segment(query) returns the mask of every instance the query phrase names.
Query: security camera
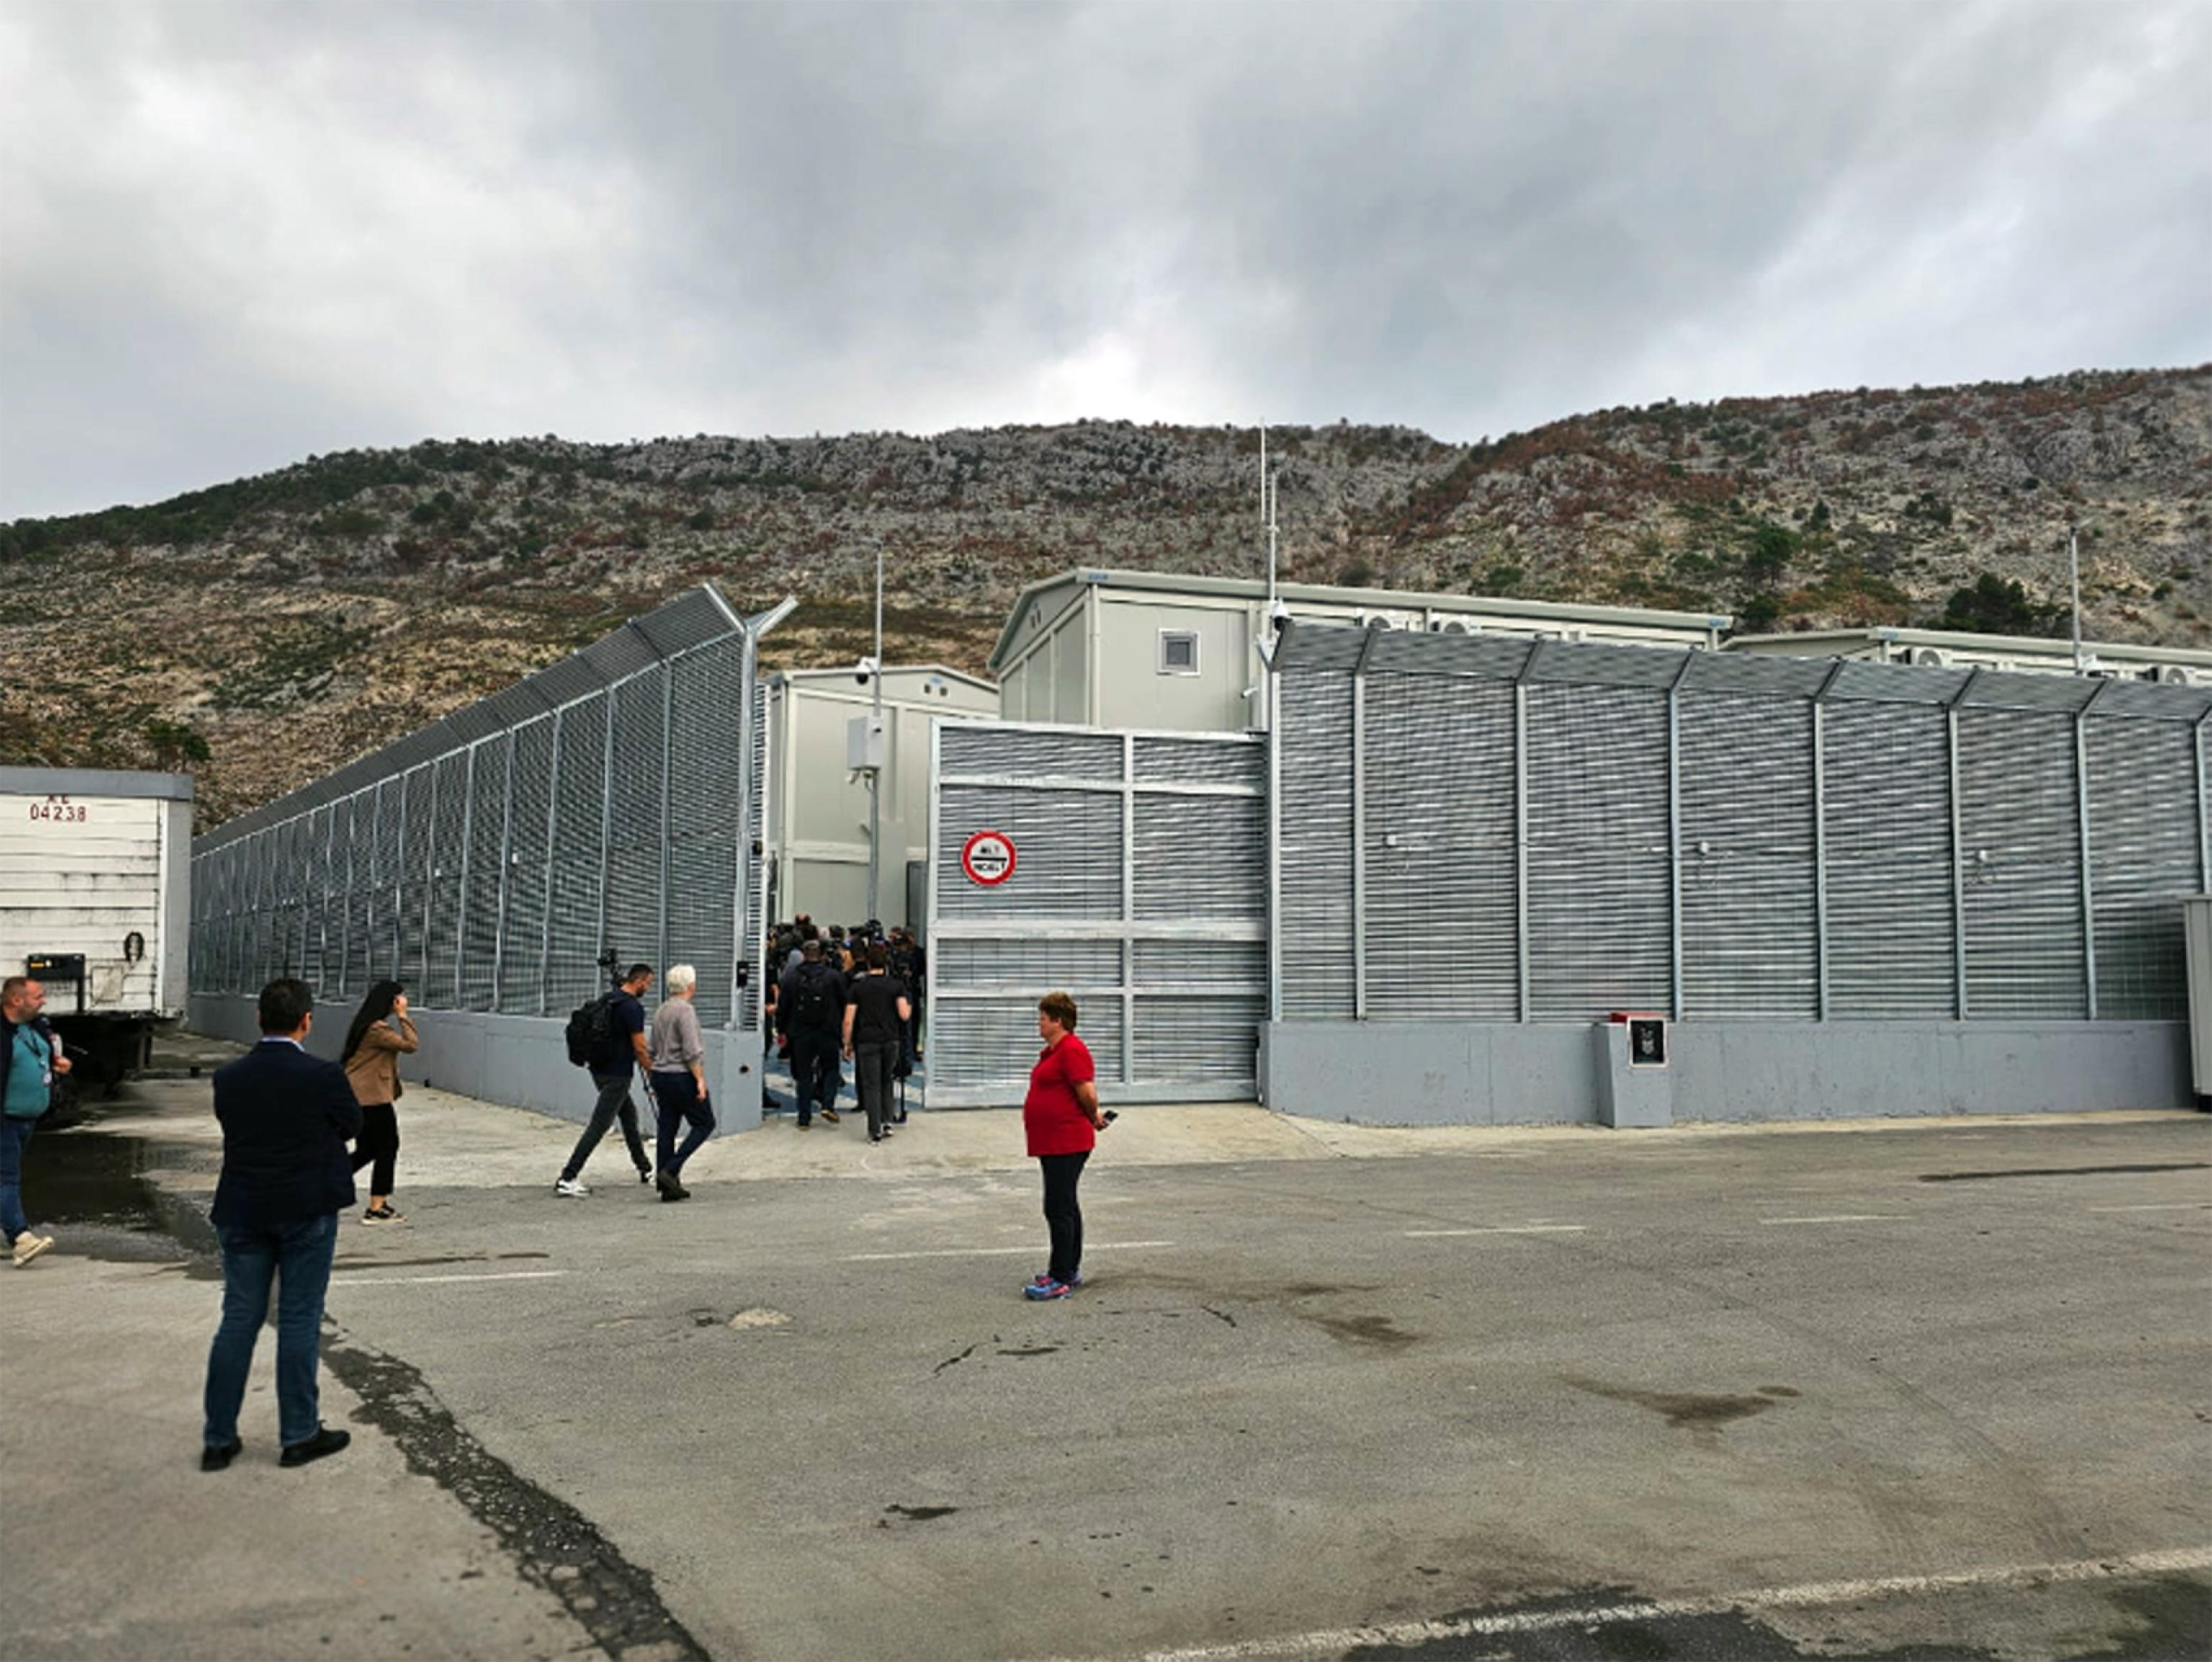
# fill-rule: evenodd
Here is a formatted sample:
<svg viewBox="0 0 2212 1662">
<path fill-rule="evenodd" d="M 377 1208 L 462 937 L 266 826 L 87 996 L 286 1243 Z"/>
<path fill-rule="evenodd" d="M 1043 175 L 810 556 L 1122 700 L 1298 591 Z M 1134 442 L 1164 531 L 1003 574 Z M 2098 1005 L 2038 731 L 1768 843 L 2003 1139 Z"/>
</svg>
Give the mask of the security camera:
<svg viewBox="0 0 2212 1662">
<path fill-rule="evenodd" d="M 862 657 L 856 664 L 854 673 L 855 683 L 862 686 L 868 685 L 872 677 L 879 671 L 878 660 L 871 657 Z"/>
</svg>

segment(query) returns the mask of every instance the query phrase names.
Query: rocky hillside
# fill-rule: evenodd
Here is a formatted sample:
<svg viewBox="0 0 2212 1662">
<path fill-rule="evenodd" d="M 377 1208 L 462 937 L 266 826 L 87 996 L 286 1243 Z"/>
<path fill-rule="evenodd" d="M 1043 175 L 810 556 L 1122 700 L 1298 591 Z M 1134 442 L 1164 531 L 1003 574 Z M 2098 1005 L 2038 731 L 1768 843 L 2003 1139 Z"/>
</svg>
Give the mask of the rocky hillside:
<svg viewBox="0 0 2212 1662">
<path fill-rule="evenodd" d="M 190 765 L 200 774 L 203 824 L 240 812 L 561 655 L 679 588 L 711 577 L 748 608 L 796 593 L 803 607 L 771 640 L 771 666 L 849 661 L 866 646 L 874 556 L 887 551 L 888 656 L 980 670 L 1016 589 L 1072 564 L 1251 576 L 1261 574 L 1255 430 L 1081 423 L 1064 427 L 780 440 L 699 436 L 607 447 L 537 439 L 334 455 L 149 506 L 0 526 L 0 568 L 14 595 L 0 681 L 0 761 L 94 766 Z M 2212 370 L 2080 373 L 2047 381 L 1608 410 L 1467 445 L 1403 429 L 1344 426 L 1275 430 L 1286 579 L 1719 610 L 1760 630 L 1888 621 L 2049 630 L 2063 627 L 2067 525 L 2081 526 L 2087 631 L 2094 638 L 2196 646 L 2212 640 Z"/>
</svg>

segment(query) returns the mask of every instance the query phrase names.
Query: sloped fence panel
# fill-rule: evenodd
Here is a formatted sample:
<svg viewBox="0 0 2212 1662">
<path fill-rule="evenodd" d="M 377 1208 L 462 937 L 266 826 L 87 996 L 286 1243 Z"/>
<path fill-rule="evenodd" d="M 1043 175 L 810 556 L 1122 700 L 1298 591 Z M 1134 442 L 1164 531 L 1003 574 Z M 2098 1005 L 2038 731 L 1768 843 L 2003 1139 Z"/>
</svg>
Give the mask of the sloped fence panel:
<svg viewBox="0 0 2212 1662">
<path fill-rule="evenodd" d="M 196 840 L 194 850 L 194 989 L 248 995 L 280 974 L 305 978 L 326 1005 L 357 1001 L 377 979 L 402 981 L 416 1008 L 554 1018 L 605 985 L 599 958 L 696 965 L 702 1022 L 716 1027 L 758 1024 L 760 1006 L 752 972 L 763 924 L 760 847 L 766 743 L 755 629 L 706 586 L 633 621 L 586 650 Z"/>
</svg>

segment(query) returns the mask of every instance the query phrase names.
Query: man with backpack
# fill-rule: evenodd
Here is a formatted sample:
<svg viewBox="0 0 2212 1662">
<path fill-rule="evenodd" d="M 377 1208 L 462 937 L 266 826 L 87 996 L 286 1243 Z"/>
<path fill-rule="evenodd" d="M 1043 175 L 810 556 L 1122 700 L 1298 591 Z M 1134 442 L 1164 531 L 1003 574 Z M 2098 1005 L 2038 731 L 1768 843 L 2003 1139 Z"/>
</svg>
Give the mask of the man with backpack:
<svg viewBox="0 0 2212 1662">
<path fill-rule="evenodd" d="M 0 1099 L 4 1099 L 4 1118 L 0 1118 L 0 1223 L 12 1264 L 20 1269 L 54 1245 L 54 1239 L 30 1229 L 20 1200 L 22 1156 L 38 1122 L 51 1106 L 55 1075 L 67 1073 L 71 1066 L 42 1011 L 44 993 L 41 983 L 17 975 L 0 983 Z"/>
<path fill-rule="evenodd" d="M 840 1058 L 846 997 L 842 974 L 825 961 L 821 941 L 810 939 L 803 945 L 801 965 L 786 974 L 778 991 L 776 1014 L 779 1028 L 790 1042 L 798 1129 L 810 1130 L 812 1110 L 818 1100 L 823 1119 L 834 1124 L 840 1122 L 833 1105 L 840 1078 Z"/>
<path fill-rule="evenodd" d="M 902 1027 L 902 1050 L 895 1076 L 902 1080 L 911 1073 L 920 1057 L 919 1033 L 926 961 L 924 949 L 911 930 L 901 927 L 891 932 L 889 971 L 905 987 L 910 1012 Z"/>
<path fill-rule="evenodd" d="M 641 996 L 651 988 L 655 972 L 651 965 L 632 963 L 620 985 L 571 1016 L 568 1035 L 572 1061 L 588 1067 L 598 1094 L 593 1116 L 573 1150 L 555 1188 L 557 1197 L 582 1199 L 590 1193 L 580 1178 L 584 1165 L 618 1117 L 640 1183 L 651 1183 L 653 1173 L 642 1141 L 638 1112 L 629 1091 L 634 1067 L 651 1067 L 645 1037 L 647 1024 Z"/>
</svg>

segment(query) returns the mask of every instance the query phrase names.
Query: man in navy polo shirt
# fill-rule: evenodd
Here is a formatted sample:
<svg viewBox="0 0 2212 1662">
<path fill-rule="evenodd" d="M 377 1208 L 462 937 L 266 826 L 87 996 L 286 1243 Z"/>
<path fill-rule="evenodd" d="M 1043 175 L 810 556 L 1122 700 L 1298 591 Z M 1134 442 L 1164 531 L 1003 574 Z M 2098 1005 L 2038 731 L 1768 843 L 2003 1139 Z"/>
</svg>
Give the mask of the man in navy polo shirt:
<svg viewBox="0 0 2212 1662">
<path fill-rule="evenodd" d="M 593 1117 L 573 1149 L 556 1186 L 556 1196 L 582 1199 L 590 1192 L 580 1179 L 584 1166 L 618 1116 L 640 1182 L 651 1182 L 653 1172 L 645 1151 L 637 1109 L 630 1093 L 633 1070 L 652 1068 L 645 1041 L 646 1018 L 641 997 L 652 986 L 655 973 L 652 966 L 641 962 L 632 965 L 619 989 L 606 995 L 609 1015 L 610 1048 L 607 1054 L 592 1060 L 591 1073 L 598 1094 Z"/>
</svg>

